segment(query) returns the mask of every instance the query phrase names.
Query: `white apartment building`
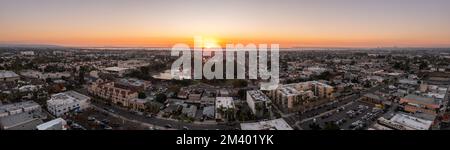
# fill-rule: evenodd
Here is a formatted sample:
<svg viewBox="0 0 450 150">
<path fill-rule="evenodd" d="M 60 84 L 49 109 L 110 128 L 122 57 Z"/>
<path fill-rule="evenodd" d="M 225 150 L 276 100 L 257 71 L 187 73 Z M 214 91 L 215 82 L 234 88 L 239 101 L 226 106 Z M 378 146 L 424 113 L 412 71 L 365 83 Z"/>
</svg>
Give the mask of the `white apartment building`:
<svg viewBox="0 0 450 150">
<path fill-rule="evenodd" d="M 50 100 L 47 101 L 47 108 L 50 113 L 58 117 L 71 111 L 76 111 L 83 110 L 89 107 L 90 101 L 89 103 L 90 97 L 84 95 L 76 92 L 74 91 L 66 91 L 68 92 L 64 92 L 52 95 Z"/>
<path fill-rule="evenodd" d="M 252 91 L 247 91 L 247 95 L 246 100 L 249 107 L 253 113 L 254 114 L 258 116 L 261 116 L 264 111 L 267 110 L 268 107 L 270 107 L 271 100 L 260 90 L 250 90 Z"/>
</svg>

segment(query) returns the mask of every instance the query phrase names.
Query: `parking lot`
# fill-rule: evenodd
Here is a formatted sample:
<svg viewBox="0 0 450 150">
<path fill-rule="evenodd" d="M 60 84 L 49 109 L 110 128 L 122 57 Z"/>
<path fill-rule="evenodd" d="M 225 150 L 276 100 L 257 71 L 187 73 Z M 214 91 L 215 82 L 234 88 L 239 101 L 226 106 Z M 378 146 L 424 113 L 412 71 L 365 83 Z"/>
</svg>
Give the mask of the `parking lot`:
<svg viewBox="0 0 450 150">
<path fill-rule="evenodd" d="M 358 101 L 354 102 L 350 102 L 348 105 L 339 107 L 334 111 L 331 111 L 321 116 L 302 123 L 300 124 L 301 128 L 306 129 L 304 130 L 309 130 L 313 129 L 317 127 L 317 125 L 322 129 L 326 129 L 331 126 L 336 127 L 332 129 L 337 129 L 350 130 L 358 130 L 365 129 L 369 126 L 381 115 L 383 111 L 379 108 L 375 108 L 374 105 Z"/>
<path fill-rule="evenodd" d="M 99 111 L 91 108 L 75 115 L 70 116 L 68 120 L 70 120 L 76 124 L 72 125 L 72 129 L 79 129 L 100 130 L 147 130 L 150 128 L 149 127 L 141 124 L 121 119 L 121 118 L 116 117 L 112 116 L 107 113 Z"/>
</svg>

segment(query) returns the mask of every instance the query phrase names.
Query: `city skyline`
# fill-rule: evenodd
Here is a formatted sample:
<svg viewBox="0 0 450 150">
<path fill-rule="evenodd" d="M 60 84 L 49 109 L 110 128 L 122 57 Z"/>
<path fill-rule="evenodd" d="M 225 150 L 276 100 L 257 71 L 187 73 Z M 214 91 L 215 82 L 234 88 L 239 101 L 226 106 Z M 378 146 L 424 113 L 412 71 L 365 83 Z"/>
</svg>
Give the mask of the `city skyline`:
<svg viewBox="0 0 450 150">
<path fill-rule="evenodd" d="M 6 0 L 0 2 L 0 44 L 44 44 L 83 47 L 100 47 L 104 46 L 119 47 L 170 47 L 177 43 L 192 43 L 193 36 L 202 36 L 215 40 L 221 45 L 228 43 L 278 43 L 283 48 L 294 47 L 450 47 L 450 19 L 446 16 L 450 11 L 446 8 L 450 2 L 445 0 L 414 0 L 408 1 L 407 6 L 403 0 L 378 1 L 358 0 L 333 1 L 327 0 L 311 1 L 307 0 L 295 1 L 291 0 L 279 1 L 268 0 L 260 1 L 251 0 L 241 1 L 234 0 L 225 2 L 192 0 L 192 1 L 171 0 L 167 1 L 124 1 L 118 0 L 68 1 L 44 0 L 40 1 L 24 0 Z"/>
</svg>

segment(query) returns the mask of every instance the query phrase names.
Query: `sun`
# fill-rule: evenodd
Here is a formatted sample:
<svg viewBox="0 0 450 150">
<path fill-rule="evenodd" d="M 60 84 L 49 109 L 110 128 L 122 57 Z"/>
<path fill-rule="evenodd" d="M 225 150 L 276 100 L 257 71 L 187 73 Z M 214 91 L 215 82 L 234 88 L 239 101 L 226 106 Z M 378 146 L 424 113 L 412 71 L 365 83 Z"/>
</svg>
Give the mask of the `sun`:
<svg viewBox="0 0 450 150">
<path fill-rule="evenodd" d="M 203 47 L 208 49 L 213 48 L 219 48 L 221 47 L 220 44 L 219 40 L 218 40 L 214 38 L 205 38 L 203 42 Z"/>
</svg>

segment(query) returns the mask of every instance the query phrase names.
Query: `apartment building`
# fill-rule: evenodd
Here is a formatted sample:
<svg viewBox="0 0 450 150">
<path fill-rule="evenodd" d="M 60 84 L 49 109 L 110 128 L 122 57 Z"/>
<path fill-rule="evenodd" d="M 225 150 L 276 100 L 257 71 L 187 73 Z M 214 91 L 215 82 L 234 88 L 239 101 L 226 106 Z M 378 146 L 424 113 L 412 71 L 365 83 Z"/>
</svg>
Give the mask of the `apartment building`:
<svg viewBox="0 0 450 150">
<path fill-rule="evenodd" d="M 260 90 L 249 90 L 251 91 L 247 91 L 247 95 L 246 99 L 247 103 L 253 114 L 254 114 L 257 116 L 261 116 L 267 111 L 270 106 L 271 101 L 268 96 L 267 96 Z"/>
<path fill-rule="evenodd" d="M 120 86 L 120 84 L 115 84 L 115 82 L 104 82 L 104 81 L 100 79 L 93 83 L 91 85 L 88 89 L 89 93 L 100 97 L 104 99 L 109 100 L 114 104 L 125 107 L 130 107 L 130 101 L 138 97 L 138 92 L 134 90 L 126 88 L 127 87 Z"/>
<path fill-rule="evenodd" d="M 279 86 L 276 90 L 269 91 L 269 96 L 276 105 L 286 112 L 296 111 L 300 111 L 308 109 L 317 104 L 321 102 L 333 100 L 334 99 L 333 95 L 334 89 L 332 86 L 319 82 L 315 81 L 310 81 L 306 82 L 288 84 Z"/>
</svg>

